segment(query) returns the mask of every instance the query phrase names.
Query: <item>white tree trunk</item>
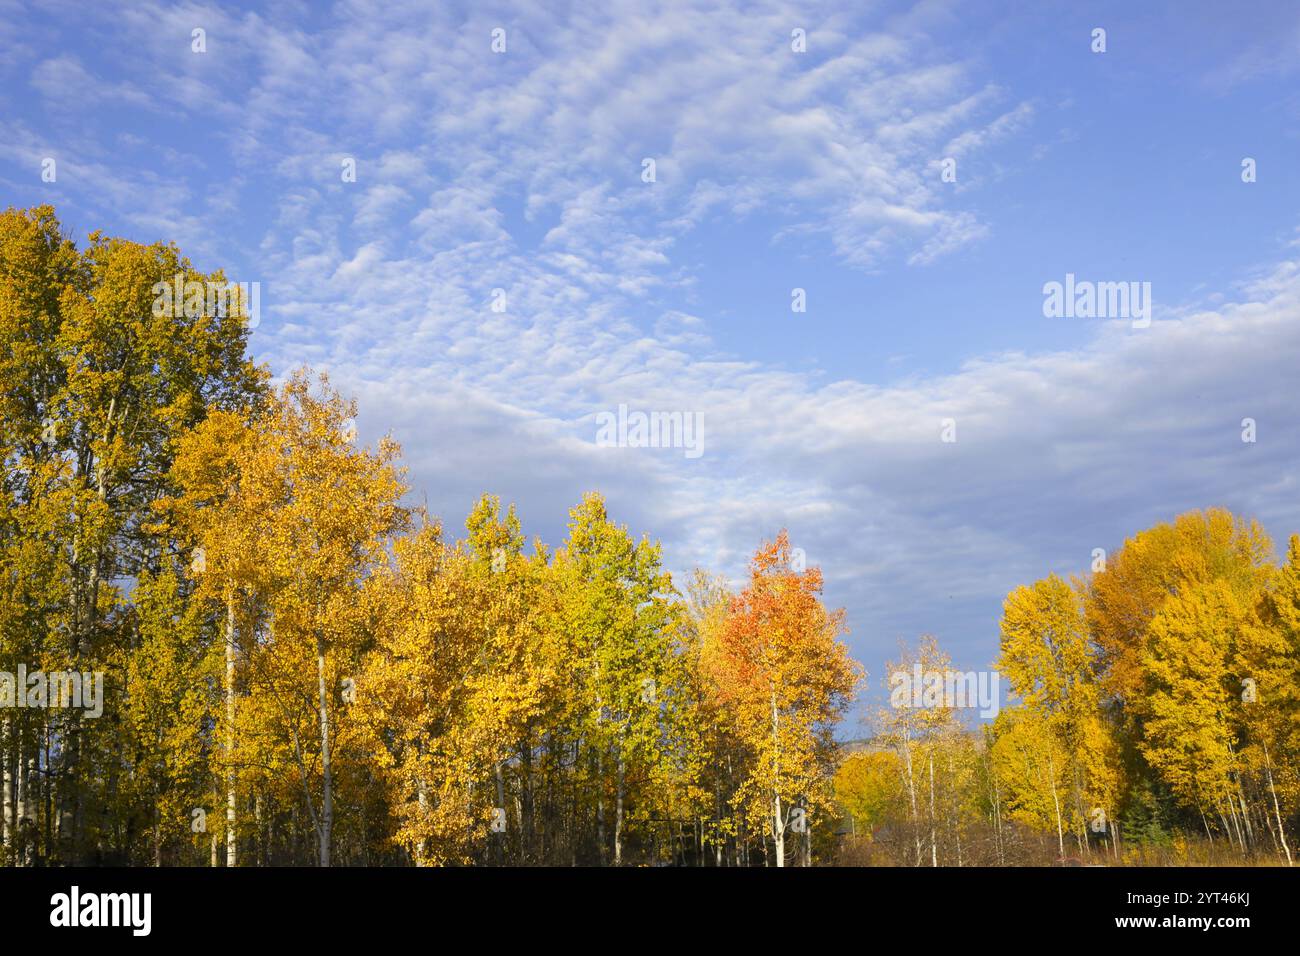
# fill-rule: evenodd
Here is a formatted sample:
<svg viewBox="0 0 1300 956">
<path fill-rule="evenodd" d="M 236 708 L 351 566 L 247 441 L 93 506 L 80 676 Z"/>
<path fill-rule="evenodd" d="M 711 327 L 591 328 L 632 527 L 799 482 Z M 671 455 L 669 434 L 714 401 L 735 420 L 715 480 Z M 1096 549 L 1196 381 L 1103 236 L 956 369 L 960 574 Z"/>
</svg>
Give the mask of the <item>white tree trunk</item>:
<svg viewBox="0 0 1300 956">
<path fill-rule="evenodd" d="M 1274 807 L 1277 826 L 1280 841 L 1289 867 L 1293 865 L 1292 857 L 1287 843 L 1281 814 L 1271 769 L 1271 760 L 1266 746 L 1264 752 L 1266 760 L 1266 769 L 1268 784 Z"/>
<path fill-rule="evenodd" d="M 934 766 L 933 741 L 928 759 L 929 778 L 930 818 L 930 838 L 932 866 L 937 868 L 937 843 L 936 828 L 935 805 Z"/>
<path fill-rule="evenodd" d="M 235 609 L 233 595 L 227 598 L 227 614 L 225 640 L 225 699 L 227 772 L 226 777 L 227 802 L 226 811 L 226 867 L 237 867 L 237 810 L 236 777 L 234 765 L 235 731 L 234 727 L 235 715 Z"/>
<path fill-rule="evenodd" d="M 323 639 L 317 637 L 317 650 L 320 729 L 321 733 L 323 784 L 323 795 L 321 821 L 319 832 L 319 853 L 320 867 L 330 867 L 330 845 L 332 822 L 332 768 L 330 758 L 328 700 L 326 686 L 326 666 L 325 645 Z"/>
<path fill-rule="evenodd" d="M 1063 830 L 1060 807 L 1053 762 L 1049 754 L 1049 774 L 1054 804 L 1057 828 L 1058 832 L 1058 845 L 1060 857 L 1064 859 Z"/>
<path fill-rule="evenodd" d="M 903 745 L 906 773 L 906 781 L 908 790 L 915 846 L 915 865 L 920 867 L 922 850 L 921 845 L 916 792 L 910 743 L 910 727 L 904 727 Z"/>
<path fill-rule="evenodd" d="M 0 824 L 0 842 L 12 852 L 14 844 L 13 837 L 14 805 L 11 801 L 12 793 L 11 766 L 11 755 L 9 747 L 0 745 L 0 760 L 3 764 L 2 779 L 3 793 L 0 799 L 2 803 L 2 824 Z M 0 724 L 0 738 L 5 735 L 7 721 Z"/>
<path fill-rule="evenodd" d="M 622 835 L 624 819 L 625 781 L 625 766 L 621 746 L 617 750 L 617 775 L 614 838 L 614 866 L 621 866 L 622 860 Z"/>
<path fill-rule="evenodd" d="M 13 744 L 16 757 L 16 779 L 14 787 L 13 836 L 13 845 L 19 856 L 15 863 L 26 866 L 31 862 L 32 845 L 31 841 L 34 835 L 34 828 L 29 817 L 28 792 L 35 775 L 35 758 L 24 754 L 22 733 L 17 731 Z"/>
<path fill-rule="evenodd" d="M 774 791 L 773 810 L 773 834 L 776 864 L 778 868 L 784 867 L 785 850 L 784 841 L 785 824 L 780 797 L 780 777 L 779 712 L 774 688 L 771 692 L 771 701 L 773 744 Z"/>
</svg>

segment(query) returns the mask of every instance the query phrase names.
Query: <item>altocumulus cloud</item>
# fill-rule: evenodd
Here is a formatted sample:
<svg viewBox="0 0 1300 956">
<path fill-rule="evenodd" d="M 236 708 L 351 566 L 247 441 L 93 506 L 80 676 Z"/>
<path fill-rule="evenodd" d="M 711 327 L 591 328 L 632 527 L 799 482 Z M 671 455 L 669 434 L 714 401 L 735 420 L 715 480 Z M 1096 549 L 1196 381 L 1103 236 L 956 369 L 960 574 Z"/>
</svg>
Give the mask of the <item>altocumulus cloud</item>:
<svg viewBox="0 0 1300 956">
<path fill-rule="evenodd" d="M 55 139 L 63 156 L 53 199 L 86 221 L 145 240 L 174 239 L 196 259 L 266 286 L 254 351 L 279 371 L 310 362 L 360 398 L 362 438 L 389 429 L 404 445 L 415 491 L 454 526 L 484 489 L 518 502 L 529 529 L 558 541 L 566 509 L 589 487 L 605 491 L 618 519 L 662 538 L 672 567 L 711 566 L 739 579 L 752 547 L 782 525 L 827 575 L 829 599 L 848 607 L 853 649 L 874 672 L 897 638 L 935 631 L 963 666 L 985 665 L 995 653 L 997 607 L 1009 587 L 1052 571 L 1083 571 L 1094 547 L 1116 548 L 1126 533 L 1187 508 L 1219 504 L 1260 516 L 1275 533 L 1300 528 L 1294 473 L 1298 437 L 1287 399 L 1300 351 L 1300 274 L 1288 260 L 1202 308 L 1157 306 L 1150 329 L 1098 323 L 1084 345 L 1068 350 L 982 355 L 948 372 L 877 382 L 819 372 L 717 345 L 719 321 L 694 295 L 711 275 L 687 245 L 717 222 L 737 222 L 777 249 L 814 256 L 861 277 L 892 267 L 921 270 L 979 246 L 993 228 L 961 185 L 945 191 L 934 171 L 937 156 L 972 163 L 1034 122 L 1039 107 L 987 80 L 971 58 L 943 53 L 926 32 L 945 4 L 890 5 L 874 27 L 830 4 L 594 4 L 554 12 L 520 5 L 501 16 L 469 6 L 353 0 L 300 23 L 291 8 L 264 12 L 144 3 L 98 9 L 51 5 L 101 35 L 119 76 L 47 36 L 29 44 L 0 28 L 4 51 L 49 116 L 0 119 L 0 158 L 33 168 Z M 698 411 L 705 419 L 705 454 L 692 461 L 671 450 L 596 447 L 596 415 L 619 408 Z M 121 133 L 106 104 L 170 124 L 166 150 Z M 67 80 L 103 85 L 80 112 L 65 94 Z M 197 23 L 208 29 L 209 53 L 195 56 L 185 40 Z M 789 55 L 790 28 L 808 26 L 806 60 Z M 503 18 L 509 53 L 493 58 L 486 43 Z M 1026 322 L 1045 322 L 1034 297 L 1012 303 Z M 1241 443 L 1240 420 L 1256 419 L 1260 441 Z M 644 157 L 657 160 L 653 187 L 639 180 Z M 957 442 L 940 442 L 943 420 L 955 420 Z M 341 180 L 343 161 L 356 161 L 357 182 Z M 143 166 L 123 176 L 123 154 Z"/>
</svg>

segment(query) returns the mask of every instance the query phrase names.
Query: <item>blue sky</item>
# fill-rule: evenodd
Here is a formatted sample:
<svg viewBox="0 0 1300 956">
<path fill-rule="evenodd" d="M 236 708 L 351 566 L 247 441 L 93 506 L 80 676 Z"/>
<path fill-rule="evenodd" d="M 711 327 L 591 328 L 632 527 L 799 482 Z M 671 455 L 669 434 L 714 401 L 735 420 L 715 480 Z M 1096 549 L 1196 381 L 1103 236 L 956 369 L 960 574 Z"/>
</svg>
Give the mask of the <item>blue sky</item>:
<svg viewBox="0 0 1300 956">
<path fill-rule="evenodd" d="M 389 430 L 404 444 L 415 495 L 455 526 L 485 489 L 517 502 L 530 532 L 558 542 L 567 510 L 587 488 L 605 491 L 617 519 L 661 539 L 675 571 L 701 564 L 739 579 L 754 545 L 783 526 L 825 574 L 829 601 L 847 608 L 852 648 L 876 679 L 898 640 L 933 632 L 963 667 L 986 667 L 995 655 L 999 604 L 1009 588 L 1049 573 L 1085 571 L 1093 550 L 1186 509 L 1219 504 L 1260 518 L 1279 543 L 1300 527 L 1295 399 L 1300 342 L 1300 8 L 1292 3 L 730 3 L 440 4 L 389 2 L 222 4 L 0 3 L 0 190 L 6 205 L 52 202 L 76 237 L 96 228 L 146 242 L 174 239 L 199 267 L 262 284 L 263 316 L 251 349 L 278 374 L 309 362 L 360 399 L 362 440 Z M 1044 317 L 1042 285 L 1068 273 L 1096 281 L 1151 282 L 1154 322 Z M 702 414 L 706 452 L 596 446 L 595 415 L 620 406 Z M 1257 420 L 1258 441 L 1241 442 L 1242 418 Z M 807 312 L 791 312 L 791 289 L 806 290 Z M 957 442 L 940 441 L 942 419 L 957 421 Z M 956 159 L 957 182 L 941 181 L 942 159 Z M 43 158 L 57 160 L 57 181 L 41 181 Z M 1257 182 L 1241 181 L 1244 157 L 1257 161 Z M 806 30 L 807 52 L 790 49 L 793 29 Z M 642 182 L 642 159 L 656 160 L 656 182 Z M 496 288 L 506 290 L 506 312 L 489 308 Z M 1106 52 L 1091 51 L 1096 27 L 1106 30 Z M 505 29 L 505 53 L 490 48 L 495 28 Z M 205 30 L 206 53 L 191 49 L 194 29 Z M 340 177 L 347 158 L 356 160 L 356 183 Z"/>
</svg>

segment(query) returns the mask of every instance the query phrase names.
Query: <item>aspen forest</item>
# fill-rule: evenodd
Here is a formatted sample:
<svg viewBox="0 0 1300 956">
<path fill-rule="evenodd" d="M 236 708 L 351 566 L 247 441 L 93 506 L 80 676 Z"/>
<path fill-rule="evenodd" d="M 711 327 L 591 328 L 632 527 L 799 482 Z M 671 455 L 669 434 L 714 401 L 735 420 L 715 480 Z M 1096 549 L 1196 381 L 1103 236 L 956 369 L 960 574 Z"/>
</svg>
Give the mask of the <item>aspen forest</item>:
<svg viewBox="0 0 1300 956">
<path fill-rule="evenodd" d="M 959 671 L 937 637 L 909 635 L 882 674 L 871 674 L 849 654 L 852 622 L 823 596 L 834 569 L 802 564 L 785 530 L 773 526 L 735 579 L 714 568 L 678 576 L 651 528 L 629 528 L 597 489 L 575 489 L 562 540 L 529 539 L 522 514 L 478 476 L 484 492 L 466 516 L 443 514 L 410 483 L 397 435 L 361 441 L 355 402 L 312 367 L 269 369 L 250 358 L 247 304 L 200 294 L 160 310 L 158 286 L 225 287 L 223 272 L 201 273 L 175 244 L 145 245 L 95 232 L 79 247 L 50 205 L 0 213 L 0 433 L 5 465 L 0 526 L 0 862 L 9 867 L 544 866 L 667 866 L 716 867 L 1292 864 L 1300 828 L 1300 536 L 1278 551 L 1259 523 L 1208 504 L 1134 533 L 1085 574 L 1047 576 L 1011 590 L 976 667 L 1000 674 L 1003 702 L 987 721 L 943 697 L 918 707 L 890 704 L 890 674 Z M 97 706 L 67 706 L 74 682 L 81 697 L 102 691 Z M 865 634 L 861 641 L 894 646 L 898 635 Z"/>
<path fill-rule="evenodd" d="M 1063 862 L 1067 865 L 1293 865 L 1300 780 L 1297 775 L 1300 716 L 1300 536 L 1291 536 L 1284 563 L 1274 564 L 1270 539 L 1256 522 L 1213 508 L 1185 514 L 1134 535 L 1096 572 L 1067 581 L 1055 574 L 1014 590 L 1005 600 L 996 668 L 1007 685 L 1009 704 L 976 734 L 961 726 L 951 705 L 881 709 L 876 738 L 843 759 L 835 780 L 836 794 L 855 831 L 854 860 L 892 865 L 1007 865 Z M 946 671 L 950 661 L 932 637 L 904 650 L 891 668 Z"/>
</svg>

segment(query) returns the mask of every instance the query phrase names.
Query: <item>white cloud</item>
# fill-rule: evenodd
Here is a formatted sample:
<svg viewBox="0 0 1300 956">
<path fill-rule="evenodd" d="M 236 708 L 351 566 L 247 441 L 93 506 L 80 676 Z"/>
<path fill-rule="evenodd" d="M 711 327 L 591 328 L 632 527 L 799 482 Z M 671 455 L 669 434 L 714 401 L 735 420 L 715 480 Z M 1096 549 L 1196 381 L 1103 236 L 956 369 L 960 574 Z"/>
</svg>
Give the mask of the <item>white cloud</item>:
<svg viewBox="0 0 1300 956">
<path fill-rule="evenodd" d="M 1297 528 L 1293 423 L 1285 389 L 1300 356 L 1300 280 L 1295 263 L 1282 263 L 1207 311 L 1160 315 L 1150 329 L 1101 328 L 1090 346 L 1074 352 L 985 356 L 944 377 L 908 379 L 888 387 L 855 380 L 833 381 L 718 350 L 709 316 L 688 295 L 704 266 L 691 258 L 688 240 L 716 218 L 860 270 L 923 268 L 987 236 L 986 218 L 942 187 L 933 163 L 945 154 L 971 158 L 1034 125 L 1035 111 L 930 43 L 924 27 L 949 15 L 942 4 L 919 4 L 893 36 L 866 17 L 766 3 L 745 10 L 684 3 L 581 6 L 560 19 L 542 10 L 466 14 L 421 3 L 347 1 L 311 35 L 273 13 L 231 16 L 203 6 L 137 5 L 123 22 L 133 50 L 123 81 L 211 128 L 215 151 L 128 179 L 92 134 L 73 144 L 66 188 L 75 200 L 186 247 L 240 244 L 264 281 L 264 321 L 253 347 L 278 370 L 313 362 L 360 396 L 363 432 L 390 429 L 406 448 L 414 485 L 453 528 L 481 490 L 518 500 L 530 528 L 558 539 L 566 510 L 589 487 L 606 491 L 620 520 L 661 537 L 676 568 L 702 563 L 738 575 L 755 543 L 784 524 L 827 574 L 831 598 L 846 604 L 863 657 L 944 620 L 966 653 L 989 653 L 996 604 L 1008 587 L 1048 571 L 1084 568 L 1094 547 L 1115 547 L 1123 534 L 1186 508 L 1222 503 Z M 691 461 L 668 449 L 596 449 L 592 414 L 618 406 L 704 413 L 705 456 Z M 31 163 L 41 144 L 31 129 L 6 121 L 0 152 Z M 191 24 L 210 30 L 207 60 L 188 53 Z M 64 61 L 36 76 L 39 88 L 61 89 Z M 790 28 L 809 28 L 809 53 L 789 51 Z M 508 27 L 509 53 L 490 53 L 490 29 Z M 1242 445 L 1239 420 L 1257 418 L 1259 443 Z M 342 156 L 358 158 L 358 183 L 339 181 Z M 958 443 L 939 442 L 941 419 L 957 419 Z M 641 159 L 657 159 L 658 183 L 640 182 Z M 198 168 L 218 186 L 199 192 L 188 177 Z M 234 208 L 255 222 L 224 234 Z M 508 294 L 504 314 L 488 308 L 495 287 Z"/>
</svg>

